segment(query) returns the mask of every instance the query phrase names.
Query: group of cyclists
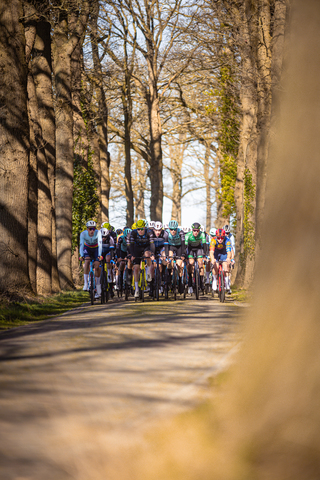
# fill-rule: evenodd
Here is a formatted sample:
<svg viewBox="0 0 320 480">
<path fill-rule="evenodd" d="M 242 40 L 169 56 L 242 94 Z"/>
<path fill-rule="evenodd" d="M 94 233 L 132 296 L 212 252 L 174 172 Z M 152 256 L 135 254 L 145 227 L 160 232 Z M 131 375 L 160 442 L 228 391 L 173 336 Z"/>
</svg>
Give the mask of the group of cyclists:
<svg viewBox="0 0 320 480">
<path fill-rule="evenodd" d="M 178 270 L 178 283 L 177 287 L 180 294 L 184 293 L 186 286 L 183 280 L 183 272 L 186 265 L 188 276 L 188 295 L 193 295 L 193 275 L 195 258 L 197 259 L 200 275 L 200 287 L 203 291 L 210 283 L 210 272 L 212 276 L 212 290 L 217 292 L 218 261 L 223 262 L 223 268 L 225 272 L 226 293 L 231 293 L 231 267 L 234 262 L 235 254 L 235 240 L 228 224 L 218 229 L 212 227 L 208 235 L 197 221 L 189 227 L 179 227 L 177 220 L 172 220 L 165 226 L 159 221 L 152 221 L 148 222 L 144 219 L 140 219 L 130 227 L 116 230 L 110 223 L 104 222 L 99 230 L 94 220 L 87 221 L 86 228 L 80 235 L 80 260 L 84 262 L 84 283 L 83 290 L 89 290 L 89 280 L 90 262 L 93 262 L 96 290 L 95 298 L 101 297 L 101 272 L 100 261 L 106 261 L 108 282 L 117 290 L 127 263 L 130 282 L 133 274 L 134 297 L 139 297 L 139 281 L 141 260 L 144 259 L 147 280 L 149 287 L 149 296 L 153 295 L 155 272 L 155 265 L 159 265 L 161 280 L 160 293 L 163 293 L 164 273 L 170 274 L 175 260 Z"/>
</svg>

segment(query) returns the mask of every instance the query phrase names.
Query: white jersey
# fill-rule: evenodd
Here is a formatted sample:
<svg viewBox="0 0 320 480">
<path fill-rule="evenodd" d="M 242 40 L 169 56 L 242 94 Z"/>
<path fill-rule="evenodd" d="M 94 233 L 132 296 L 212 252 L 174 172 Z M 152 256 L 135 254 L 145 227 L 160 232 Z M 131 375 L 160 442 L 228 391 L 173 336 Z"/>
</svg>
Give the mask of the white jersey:
<svg viewBox="0 0 320 480">
<path fill-rule="evenodd" d="M 85 246 L 92 248 L 98 247 L 98 256 L 102 256 L 102 238 L 101 231 L 99 230 L 95 230 L 94 235 L 90 237 L 87 230 L 84 231 L 80 233 L 80 254 L 81 258 L 83 255 L 83 251 Z"/>
<path fill-rule="evenodd" d="M 233 250 L 235 256 L 235 238 L 233 234 L 231 233 L 229 233 L 228 237 L 230 241 L 232 250 Z"/>
</svg>

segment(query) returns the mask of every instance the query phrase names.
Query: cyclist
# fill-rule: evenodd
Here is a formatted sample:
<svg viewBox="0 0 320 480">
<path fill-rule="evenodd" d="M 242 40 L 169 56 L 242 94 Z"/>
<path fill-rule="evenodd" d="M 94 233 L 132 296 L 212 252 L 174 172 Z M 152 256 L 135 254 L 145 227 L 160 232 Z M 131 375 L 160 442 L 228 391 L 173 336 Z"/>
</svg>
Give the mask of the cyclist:
<svg viewBox="0 0 320 480">
<path fill-rule="evenodd" d="M 147 257 L 147 263 L 150 268 L 151 264 L 150 252 L 154 252 L 154 235 L 151 229 L 149 230 L 146 229 L 146 225 L 144 220 L 138 220 L 136 224 L 136 229 L 131 231 L 130 236 L 130 241 L 128 250 L 132 260 L 133 264 L 133 270 L 135 285 L 135 292 L 134 296 L 139 298 L 139 287 L 140 265 L 141 257 L 143 256 Z"/>
<path fill-rule="evenodd" d="M 235 257 L 235 238 L 233 234 L 231 233 L 230 226 L 228 225 L 226 225 L 222 228 L 225 230 L 226 234 L 226 235 L 229 239 L 231 243 L 232 253 L 232 259 L 236 258 Z"/>
<path fill-rule="evenodd" d="M 119 235 L 117 242 L 116 248 L 117 262 L 119 266 L 120 275 L 123 275 L 123 272 L 125 268 L 125 263 L 124 259 L 127 257 L 128 247 L 128 243 L 126 242 L 130 241 L 130 237 L 129 236 L 132 230 L 130 228 L 126 227 L 125 227 L 123 231 L 122 235 Z M 132 269 L 131 272 L 132 274 Z"/>
<path fill-rule="evenodd" d="M 190 295 L 193 293 L 192 280 L 194 268 L 194 259 L 193 255 L 195 252 L 197 257 L 200 273 L 200 287 L 203 289 L 204 282 L 203 281 L 204 270 L 203 267 L 203 256 L 207 254 L 207 242 L 205 234 L 202 232 L 200 232 L 200 225 L 197 221 L 191 225 L 191 232 L 188 232 L 185 237 L 185 243 L 189 260 L 187 269 L 188 271 L 188 292 Z"/>
<path fill-rule="evenodd" d="M 165 253 L 166 257 L 173 257 L 174 252 L 177 257 L 185 257 L 185 235 L 182 229 L 178 228 L 178 222 L 174 220 L 170 220 L 168 226 L 168 243 L 165 247 Z M 179 273 L 179 294 L 183 293 L 184 287 L 181 279 L 182 279 L 184 265 L 183 260 L 180 258 L 176 260 Z M 169 269 L 173 267 L 173 259 L 168 267 Z"/>
<path fill-rule="evenodd" d="M 209 285 L 210 281 L 210 273 L 211 269 L 210 264 L 210 258 L 211 257 L 207 256 L 206 261 L 206 269 L 205 267 L 206 274 L 206 282 L 205 280 L 206 285 Z M 210 235 L 206 232 L 204 227 L 200 227 L 202 228 L 202 230 L 200 229 L 205 235 L 206 239 L 206 243 L 207 247 L 206 248 L 207 254 L 209 253 L 210 239 Z"/>
<path fill-rule="evenodd" d="M 154 239 L 155 251 L 152 257 L 153 262 L 155 260 L 155 256 L 160 255 L 161 257 L 161 262 L 159 268 L 161 274 L 162 282 L 164 279 L 165 268 L 166 264 L 167 266 L 165 249 L 168 244 L 168 232 L 164 230 L 161 222 L 157 221 L 154 227 Z M 152 280 L 154 278 L 154 266 L 153 264 L 150 272 Z M 160 294 L 163 291 L 162 286 L 160 288 Z"/>
<path fill-rule="evenodd" d="M 213 291 L 217 291 L 217 284 L 218 266 L 217 261 L 222 260 L 223 262 L 223 267 L 225 274 L 226 290 L 230 293 L 230 279 L 229 275 L 231 258 L 232 256 L 231 247 L 231 243 L 228 237 L 226 237 L 226 233 L 224 229 L 216 229 L 216 239 L 213 238 L 210 243 L 210 257 L 212 266 L 214 271 L 213 276 L 212 287 Z"/>
<path fill-rule="evenodd" d="M 84 266 L 84 285 L 83 290 L 88 291 L 88 283 L 90 267 L 90 261 L 94 260 L 95 279 L 97 291 L 95 297 L 97 298 L 101 295 L 100 272 L 99 258 L 102 252 L 102 239 L 100 231 L 96 229 L 96 222 L 92 220 L 88 220 L 86 224 L 87 229 L 80 234 L 80 259 L 85 261 Z"/>
<path fill-rule="evenodd" d="M 117 242 L 117 235 L 112 226 L 107 222 L 102 224 L 101 234 L 102 236 L 102 256 L 104 256 L 107 264 L 108 280 L 108 284 L 113 282 L 113 276 L 111 260 L 113 259 L 115 251 L 115 247 Z"/>
</svg>

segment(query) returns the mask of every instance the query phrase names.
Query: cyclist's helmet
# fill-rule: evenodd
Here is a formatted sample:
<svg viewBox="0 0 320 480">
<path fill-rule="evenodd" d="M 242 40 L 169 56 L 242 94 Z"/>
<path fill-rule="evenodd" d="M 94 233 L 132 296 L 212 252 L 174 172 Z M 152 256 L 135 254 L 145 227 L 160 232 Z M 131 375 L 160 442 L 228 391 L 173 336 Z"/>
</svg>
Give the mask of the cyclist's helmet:
<svg viewBox="0 0 320 480">
<path fill-rule="evenodd" d="M 111 227 L 110 230 L 114 232 L 115 232 L 115 227 L 113 226 L 109 226 Z"/>
<path fill-rule="evenodd" d="M 109 234 L 109 230 L 107 228 L 103 228 L 102 227 L 101 232 L 102 237 L 104 237 L 108 235 Z"/>
<path fill-rule="evenodd" d="M 111 229 L 112 231 L 112 227 L 108 222 L 104 222 L 101 226 L 101 228 L 105 228 L 110 231 Z"/>
<path fill-rule="evenodd" d="M 171 220 L 168 225 L 169 229 L 171 229 L 176 230 L 178 227 L 178 222 L 175 220 Z"/>
<path fill-rule="evenodd" d="M 189 229 L 189 227 L 182 227 L 182 229 L 184 233 L 188 233 Z"/>
<path fill-rule="evenodd" d="M 161 230 L 163 227 L 162 223 L 157 221 L 158 222 L 155 222 L 154 230 L 155 229 L 156 230 Z"/>
<path fill-rule="evenodd" d="M 155 224 L 155 222 L 154 221 L 150 221 L 149 224 L 149 228 L 154 228 Z"/>
<path fill-rule="evenodd" d="M 204 232 L 204 226 L 201 225 L 200 227 L 200 231 L 203 232 Z"/>
<path fill-rule="evenodd" d="M 199 223 L 197 222 L 193 223 L 191 226 L 192 230 L 200 230 L 200 226 L 201 227 Z"/>
<path fill-rule="evenodd" d="M 168 229 L 168 227 L 169 229 L 168 224 L 163 224 L 163 229 Z"/>
<path fill-rule="evenodd" d="M 146 226 L 145 220 L 141 219 L 137 221 L 136 224 L 136 228 L 145 228 Z"/>
<path fill-rule="evenodd" d="M 128 234 L 131 233 L 132 229 L 131 229 L 128 227 L 126 227 L 123 232 L 123 233 L 126 238 Z"/>
<path fill-rule="evenodd" d="M 97 225 L 95 221 L 91 220 L 89 220 L 88 222 L 87 220 L 86 227 L 96 227 L 96 225 Z"/>
<path fill-rule="evenodd" d="M 229 225 L 225 225 L 224 228 L 226 234 L 230 233 L 231 229 L 230 231 L 230 226 Z"/>
<path fill-rule="evenodd" d="M 209 230 L 211 231 L 209 232 L 211 236 L 216 236 L 216 229 L 217 228 L 213 227 Z"/>
<path fill-rule="evenodd" d="M 119 228 L 119 229 L 116 230 L 116 234 L 119 235 L 121 235 L 123 232 L 123 230 Z"/>
<path fill-rule="evenodd" d="M 219 237 L 225 237 L 226 233 L 224 229 L 217 229 L 216 232 L 216 236 Z"/>
<path fill-rule="evenodd" d="M 131 227 L 132 231 L 133 230 L 137 228 L 136 223 L 133 223 Z"/>
</svg>

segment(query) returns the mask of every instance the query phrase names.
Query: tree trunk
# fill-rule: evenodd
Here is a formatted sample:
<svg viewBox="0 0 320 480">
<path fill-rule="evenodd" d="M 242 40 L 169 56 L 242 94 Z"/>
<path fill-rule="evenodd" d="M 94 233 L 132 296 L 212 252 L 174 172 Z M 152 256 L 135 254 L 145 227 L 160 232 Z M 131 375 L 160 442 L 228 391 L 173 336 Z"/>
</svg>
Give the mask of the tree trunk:
<svg viewBox="0 0 320 480">
<path fill-rule="evenodd" d="M 52 73 L 51 54 L 51 26 L 49 22 L 41 21 L 37 23 L 37 59 L 39 70 L 37 86 L 36 92 L 37 96 L 39 113 L 39 120 L 41 127 L 43 143 L 43 147 L 47 161 L 47 172 L 49 183 L 51 202 L 51 217 L 52 221 L 51 234 L 52 241 L 51 252 L 51 286 L 52 292 L 58 292 L 60 288 L 57 266 L 56 222 L 55 215 L 55 179 L 56 157 L 55 139 L 56 135 L 55 128 L 55 115 L 53 103 Z"/>
<path fill-rule="evenodd" d="M 134 218 L 134 204 L 132 184 L 131 167 L 131 136 L 132 114 L 132 103 L 131 94 L 130 77 L 125 73 L 125 83 L 124 90 L 122 94 L 122 99 L 124 114 L 124 134 L 125 164 L 125 187 L 126 209 L 126 225 L 132 225 Z"/>
<path fill-rule="evenodd" d="M 37 282 L 36 278 L 37 268 L 37 232 L 38 210 L 38 185 L 37 162 L 37 146 L 35 134 L 34 122 L 37 118 L 36 110 L 37 101 L 33 75 L 31 69 L 31 56 L 36 36 L 36 22 L 32 21 L 25 26 L 26 50 L 26 61 L 28 65 L 27 94 L 28 92 L 28 116 L 30 131 L 29 173 L 28 198 L 28 270 L 31 287 L 34 293 L 37 294 Z M 24 11 L 24 15 L 30 17 L 33 13 L 25 6 Z"/>
<path fill-rule="evenodd" d="M 23 26 L 20 20 L 23 16 L 23 12 L 21 2 L 17 0 L 3 0 L 0 4 L 0 102 L 1 106 L 0 129 L 0 156 L 1 160 L 0 181 L 1 200 L 0 205 L 0 251 L 1 255 L 0 270 L 0 291 L 16 290 L 23 288 L 31 289 L 28 274 L 28 233 L 27 229 L 28 207 L 28 181 L 29 143 L 29 130 L 27 100 L 27 68 L 25 54 L 25 38 Z"/>
<path fill-rule="evenodd" d="M 254 87 L 256 75 L 248 23 L 246 13 L 243 12 L 242 18 L 243 18 L 242 32 L 243 37 L 242 62 L 241 68 L 242 72 L 242 83 L 240 93 L 240 99 L 242 112 L 242 116 L 240 130 L 240 142 L 237 163 L 237 173 L 234 196 L 235 199 L 237 223 L 236 228 L 236 269 L 235 274 L 236 282 L 239 286 L 243 284 L 246 265 L 246 260 L 248 257 L 248 276 L 252 274 L 253 266 L 246 250 L 249 246 L 245 244 L 245 235 L 247 235 L 246 240 L 252 234 L 250 225 L 255 223 L 255 199 L 250 200 L 249 204 L 245 205 L 245 191 L 246 169 L 249 170 L 247 177 L 251 175 L 254 187 L 256 184 L 256 156 L 257 146 L 256 123 L 256 97 Z M 247 210 L 245 219 L 245 206 Z"/>
<path fill-rule="evenodd" d="M 51 293 L 52 255 L 52 202 L 48 172 L 48 162 L 46 154 L 46 141 L 43 137 L 41 123 L 41 119 L 45 120 L 45 93 L 47 88 L 47 73 L 48 75 L 47 60 L 43 54 L 45 46 L 44 39 L 37 35 L 35 40 L 32 64 L 32 72 L 35 84 L 35 90 L 37 98 L 34 107 L 34 113 L 33 122 L 35 130 L 37 142 L 38 183 L 38 236 L 37 267 L 37 293 L 44 294 Z M 50 37 L 45 40 L 50 41 Z M 38 30 L 41 30 L 41 26 Z"/>
<path fill-rule="evenodd" d="M 136 183 L 134 191 L 135 209 L 136 216 L 136 220 L 139 219 L 145 218 L 145 204 L 144 200 L 145 200 L 144 196 L 146 188 L 146 179 L 147 171 L 146 173 L 147 168 L 145 163 L 143 159 L 138 158 L 136 162 Z"/>
<path fill-rule="evenodd" d="M 269 0 L 260 0 L 259 9 L 259 29 L 258 33 L 259 37 L 257 52 L 258 78 L 258 86 L 257 90 L 258 98 L 258 124 L 259 138 L 257 164 L 256 215 L 256 257 L 259 250 L 261 237 L 260 233 L 265 206 L 265 199 L 267 175 L 267 164 L 268 142 L 270 127 L 271 103 L 271 37 L 270 33 L 271 25 L 271 19 L 270 4 Z"/>
<path fill-rule="evenodd" d="M 108 151 L 108 131 L 107 127 L 108 117 L 108 113 L 103 85 L 103 77 L 101 64 L 99 56 L 98 43 L 98 26 L 99 4 L 96 0 L 92 8 L 91 19 L 91 40 L 92 54 L 95 73 L 95 79 L 96 99 L 98 106 L 98 117 L 96 120 L 97 130 L 99 141 L 99 152 L 101 176 L 101 198 L 100 202 L 101 208 L 101 217 L 103 223 L 109 220 L 109 202 L 111 185 L 110 182 L 110 155 Z"/>
<path fill-rule="evenodd" d="M 69 289 L 73 288 L 71 265 L 72 225 L 72 205 L 73 183 L 73 124 L 71 90 L 71 56 L 73 49 L 68 40 L 68 28 L 67 17 L 60 13 L 60 22 L 56 25 L 54 33 L 53 48 L 56 101 L 56 178 L 55 189 L 56 211 L 57 251 L 57 258 L 60 283 L 62 289 Z"/>
<path fill-rule="evenodd" d="M 206 188 L 206 232 L 209 232 L 211 225 L 212 218 L 211 211 L 212 206 L 211 193 L 211 188 L 210 169 L 210 165 L 209 161 L 210 155 L 210 145 L 206 144 L 206 147 L 204 163 L 204 177 Z"/>
<path fill-rule="evenodd" d="M 81 104 L 81 91 L 82 69 L 82 45 L 79 41 L 71 56 L 71 67 L 72 89 L 73 126 L 74 156 L 84 168 L 87 168 L 88 164 L 89 145 L 86 125 L 83 118 L 83 114 Z"/>
</svg>

